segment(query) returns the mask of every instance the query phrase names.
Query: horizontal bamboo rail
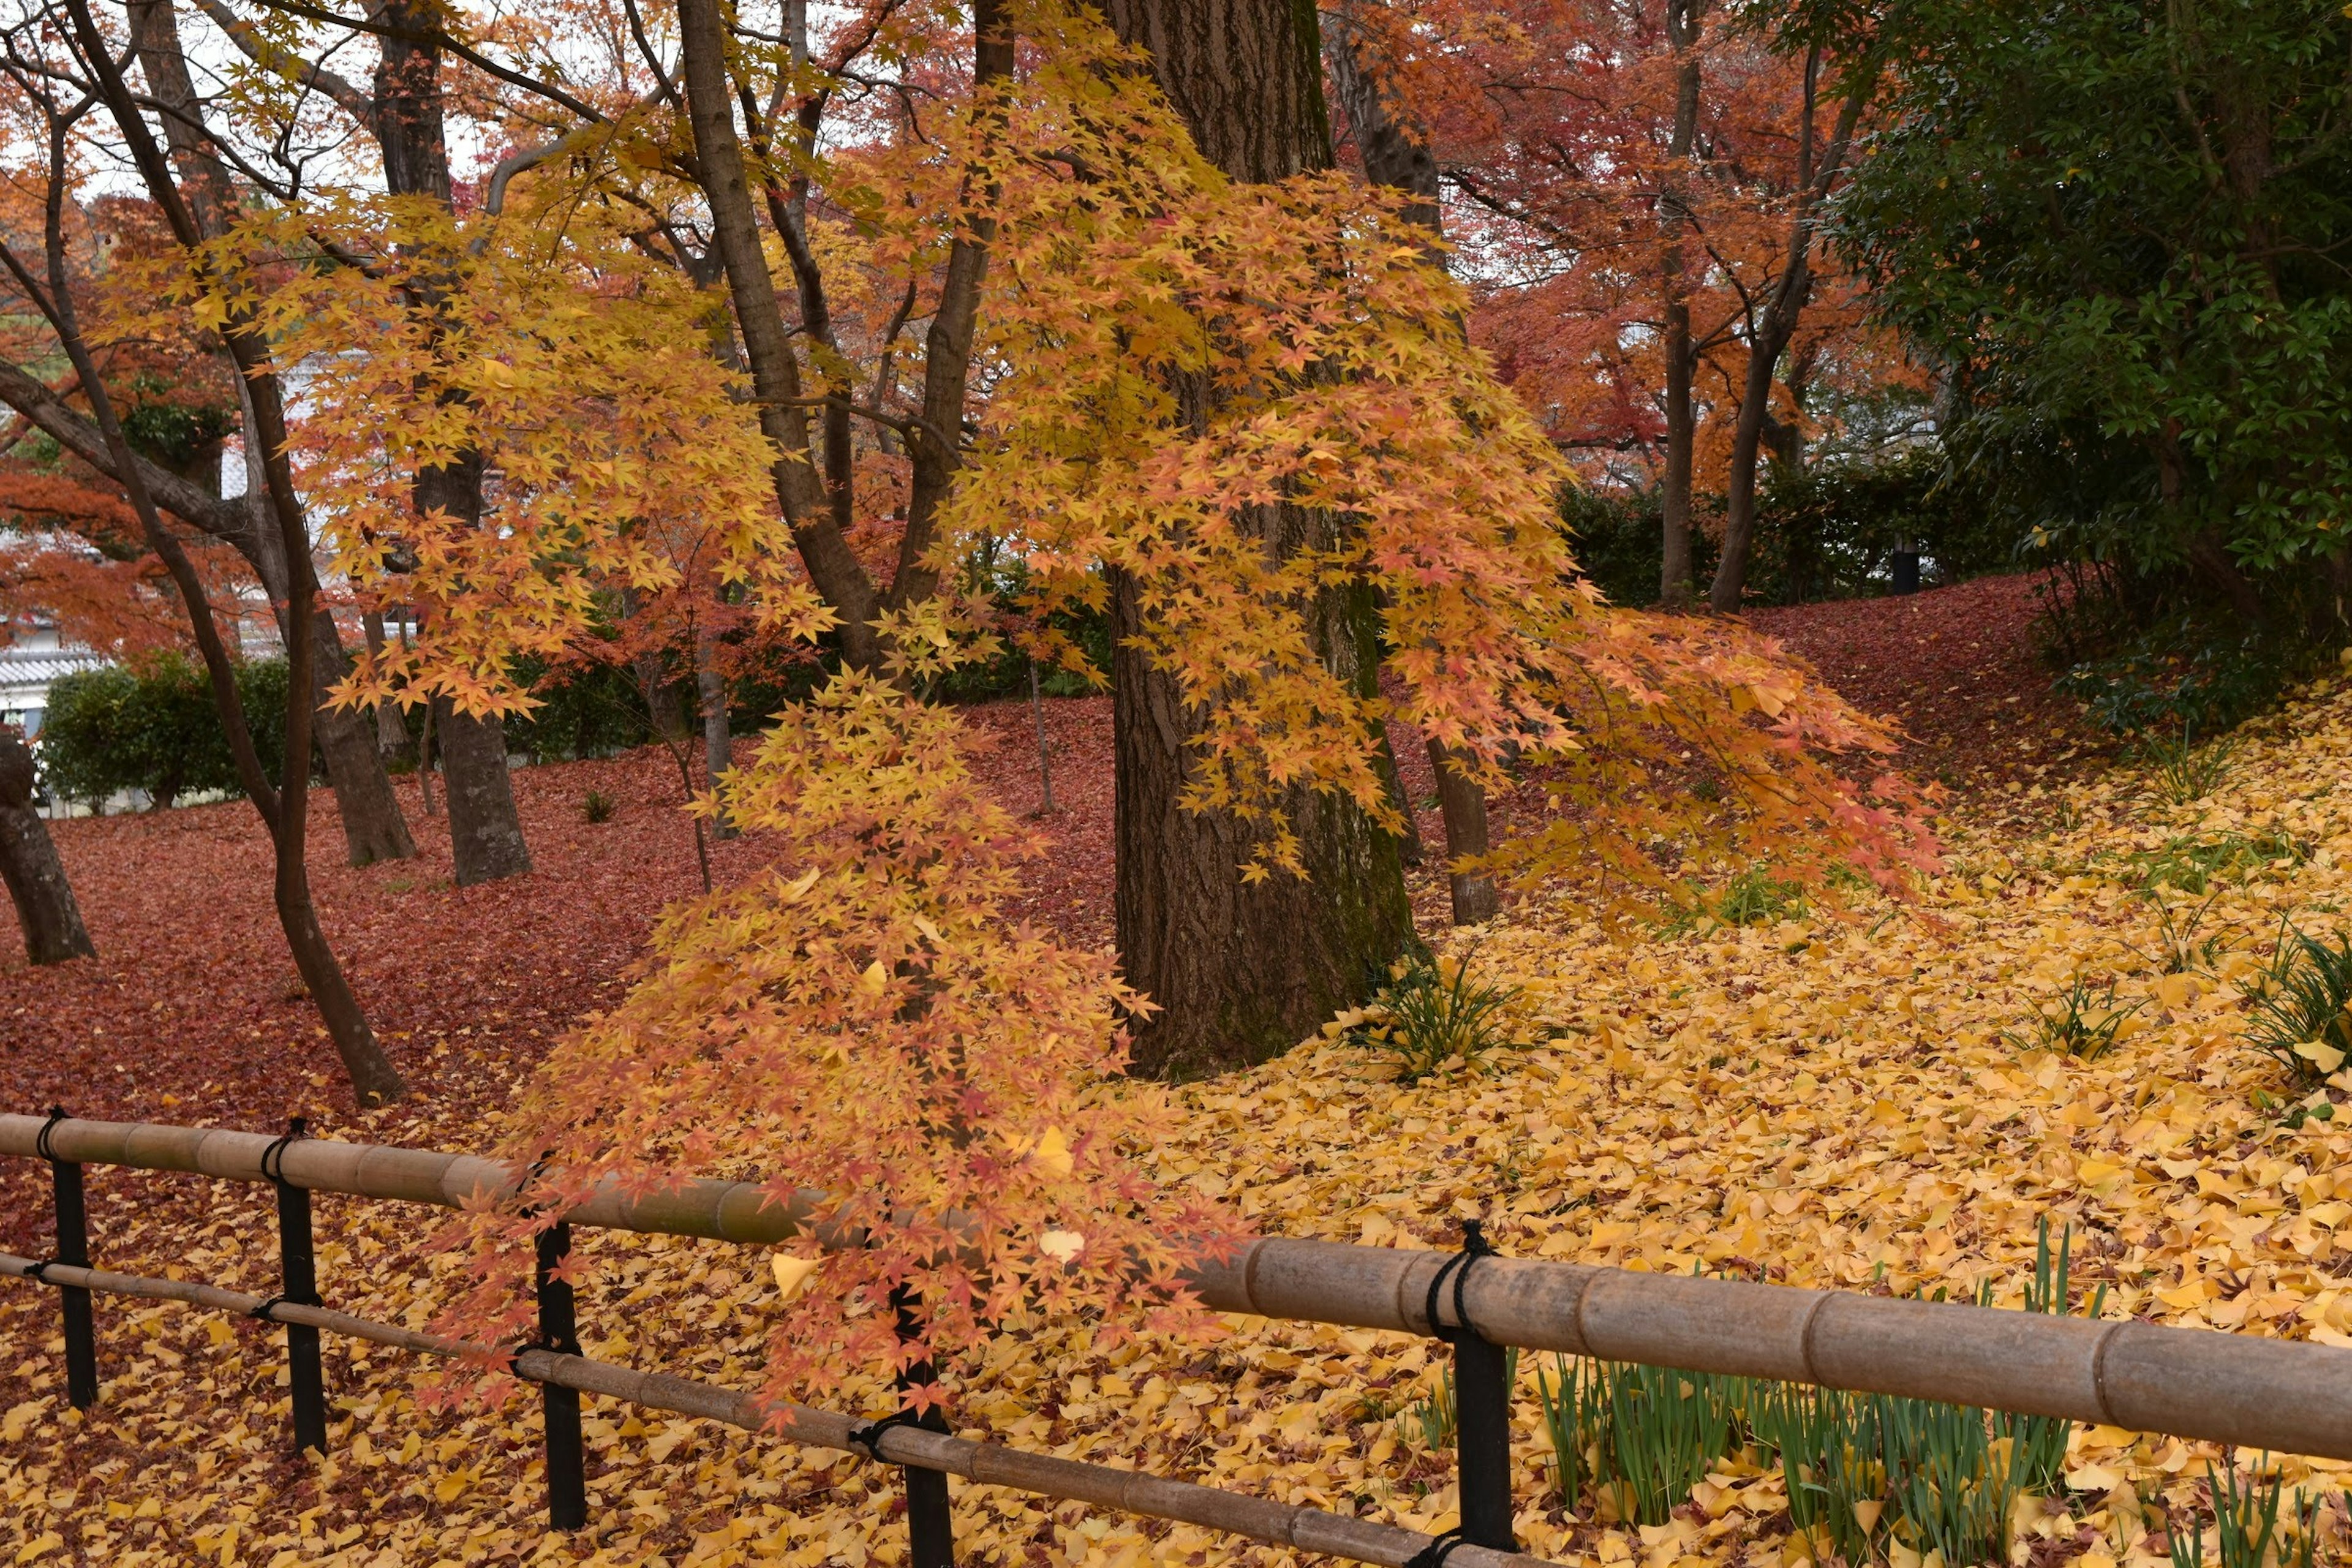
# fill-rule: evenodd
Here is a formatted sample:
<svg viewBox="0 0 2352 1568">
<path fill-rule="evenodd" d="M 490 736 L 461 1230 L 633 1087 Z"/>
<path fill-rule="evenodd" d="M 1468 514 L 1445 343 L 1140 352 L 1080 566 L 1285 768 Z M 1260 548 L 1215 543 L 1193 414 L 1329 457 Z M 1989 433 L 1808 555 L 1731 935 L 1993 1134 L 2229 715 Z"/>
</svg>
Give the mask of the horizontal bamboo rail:
<svg viewBox="0 0 2352 1568">
<path fill-rule="evenodd" d="M 1269 1544 L 1391 1568 L 1403 1568 L 1436 1539 L 1423 1532 L 1185 1482 L 1047 1456 L 896 1424 L 874 1438 L 873 1456 L 890 1463 L 953 1474 L 972 1481 L 1223 1531 Z M 849 1438 L 859 1419 L 804 1405 L 762 1402 L 755 1396 L 672 1375 L 639 1372 L 584 1357 L 527 1348 L 512 1357 L 516 1375 L 677 1415 L 707 1419 L 797 1443 L 864 1455 Z M 488 1357 L 490 1349 L 323 1309 L 275 1300 L 209 1285 L 50 1264 L 42 1270 L 42 1282 L 137 1298 L 173 1300 L 276 1322 L 309 1325 L 322 1331 L 436 1357 Z M 1552 1568 L 1542 1558 L 1459 1543 L 1444 1560 L 1462 1568 Z M 0 1273 L 27 1279 L 36 1260 L 0 1252 Z"/>
<path fill-rule="evenodd" d="M 1496 1257 L 1471 1268 L 1463 1297 L 1468 1319 L 1488 1342 L 1683 1369 L 1773 1378 L 2079 1420 L 2291 1454 L 2352 1460 L 2352 1351 L 2221 1332 L 2075 1318 Z M 1207 1304 L 1220 1310 L 1426 1334 L 1428 1286 L 1448 1254 L 1269 1237 L 1253 1242 L 1226 1262 L 1197 1264 L 1190 1279 Z M 476 1157 L 307 1140 L 285 1150 L 284 1176 L 299 1187 L 456 1206 L 512 1181 L 509 1166 Z M 699 1181 L 636 1199 L 604 1192 L 567 1216 L 573 1224 L 768 1245 L 791 1237 L 822 1201 L 814 1193 L 775 1205 L 757 1184 Z M 260 1181 L 260 1155 L 274 1141 L 263 1134 L 68 1120 L 54 1127 L 50 1146 L 59 1159 Z M 34 1154 L 42 1118 L 0 1114 L 0 1154 Z"/>
</svg>

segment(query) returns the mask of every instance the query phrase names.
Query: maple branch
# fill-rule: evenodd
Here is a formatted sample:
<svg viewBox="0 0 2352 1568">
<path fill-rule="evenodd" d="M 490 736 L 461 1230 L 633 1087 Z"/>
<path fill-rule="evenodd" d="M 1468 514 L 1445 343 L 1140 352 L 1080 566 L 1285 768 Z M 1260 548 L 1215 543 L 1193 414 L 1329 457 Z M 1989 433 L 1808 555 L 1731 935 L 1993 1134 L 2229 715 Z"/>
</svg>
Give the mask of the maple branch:
<svg viewBox="0 0 2352 1568">
<path fill-rule="evenodd" d="M 0 359 L 0 401 L 15 410 L 21 420 L 42 431 L 107 478 L 128 489 L 130 481 L 118 465 L 100 427 L 70 406 L 49 384 L 10 360 Z M 209 535 L 226 540 L 245 534 L 251 523 L 244 507 L 212 496 L 194 483 L 132 453 L 129 473 L 165 509 Z"/>
<path fill-rule="evenodd" d="M 194 0 L 198 7 L 224 33 L 239 51 L 254 63 L 304 88 L 316 88 L 364 125 L 371 121 L 376 110 L 373 98 L 320 62 L 309 61 L 276 47 L 220 0 Z"/>
<path fill-rule="evenodd" d="M 897 416 L 877 407 L 833 396 L 785 399 L 791 405 L 814 408 L 839 407 L 876 424 L 894 429 L 909 437 L 920 434 L 940 447 L 951 451 L 966 450 L 961 442 L 952 442 L 935 426 L 920 416 Z M 757 403 L 770 400 L 752 399 Z"/>
<path fill-rule="evenodd" d="M 230 660 L 200 578 L 176 539 L 165 529 L 82 335 L 71 298 L 62 218 L 66 136 L 72 124 L 98 104 L 94 93 L 61 115 L 49 103 L 49 175 L 45 203 L 44 237 L 49 287 L 46 292 L 9 245 L 0 239 L 0 260 L 48 323 L 72 363 L 149 545 L 164 563 L 179 591 L 200 650 L 240 780 L 274 837 L 280 830 L 284 801 L 269 782 L 258 756 Z"/>
<path fill-rule="evenodd" d="M 293 0 L 257 0 L 268 8 L 356 32 L 443 48 L 499 79 L 549 100 L 584 120 L 603 123 L 607 117 L 562 88 L 499 63 L 451 36 L 446 28 L 417 29 L 362 17 L 354 17 Z"/>
<path fill-rule="evenodd" d="M 652 46 L 635 0 L 624 0 L 624 8 L 633 37 L 644 58 L 652 70 L 656 83 L 656 100 L 668 103 L 682 113 L 685 107 L 679 96 L 672 69 L 663 66 Z"/>
</svg>

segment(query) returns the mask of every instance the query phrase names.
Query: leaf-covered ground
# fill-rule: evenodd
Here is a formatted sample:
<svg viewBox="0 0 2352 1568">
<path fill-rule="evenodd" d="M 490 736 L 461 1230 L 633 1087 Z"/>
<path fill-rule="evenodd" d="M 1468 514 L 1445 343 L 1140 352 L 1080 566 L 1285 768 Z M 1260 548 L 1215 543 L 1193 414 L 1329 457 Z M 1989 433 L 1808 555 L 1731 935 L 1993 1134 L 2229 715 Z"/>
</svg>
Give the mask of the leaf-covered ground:
<svg viewBox="0 0 2352 1568">
<path fill-rule="evenodd" d="M 1396 1246 L 1451 1245 L 1459 1217 L 1483 1215 L 1506 1252 L 1869 1289 L 2020 1291 L 2041 1217 L 2075 1226 L 2078 1282 L 2106 1284 L 2109 1313 L 2352 1344 L 2352 1263 L 2335 1238 L 2352 1217 L 2352 1115 L 2288 1126 L 2285 1073 L 2242 1044 L 2245 993 L 2284 915 L 2332 932 L 2352 894 L 2351 693 L 2323 686 L 2251 734 L 2209 799 L 2167 805 L 2127 772 L 1985 795 L 1961 811 L 1953 867 L 1915 907 L 1641 937 L 1628 949 L 1538 908 L 1475 937 L 1477 972 L 1518 988 L 1519 1046 L 1408 1088 L 1376 1050 L 1322 1039 L 1251 1074 L 1185 1089 L 1186 1133 L 1157 1154 L 1163 1173 L 1224 1196 L 1265 1229 Z M 592 1408 L 592 1530 L 571 1541 L 545 1535 L 530 1393 L 475 1414 L 419 1409 L 415 1360 L 330 1342 L 334 1458 L 287 1458 L 275 1331 L 171 1307 L 100 1304 L 104 1400 L 87 1421 L 64 1414 L 52 1296 L 0 1281 L 0 1561 L 100 1563 L 902 1563 L 893 1475 L 874 1466 L 702 1426 Z M 626 763 L 519 775 L 541 862 L 543 914 L 512 890 L 386 889 L 380 929 L 367 890 L 415 867 L 331 876 L 330 917 L 407 1066 L 440 1098 L 333 1123 L 343 1135 L 467 1147 L 530 1039 L 601 996 L 657 898 L 691 886 L 692 857 L 654 771 Z M 1008 1334 L 962 1382 L 961 1420 L 1013 1443 L 1431 1527 L 1452 1521 L 1451 1463 L 1408 1440 L 1393 1413 L 1427 1385 L 1428 1347 L 1402 1337 L 1244 1321 L 1223 1342 L 1097 1348 L 1082 1328 Z M 235 831 L 202 842 L 222 881 L 192 890 L 159 847 L 195 812 L 153 823 L 71 825 L 67 856 L 85 885 L 95 836 L 130 861 L 89 903 L 108 963 L 93 974 L 5 973 L 17 1095 L 99 1072 L 79 1108 L 258 1126 L 291 1103 L 324 1101 L 274 946 L 210 979 L 201 958 L 223 927 L 268 914 Z M 775 1302 L 760 1257 L 730 1247 L 593 1235 L 582 1314 L 590 1353 L 748 1386 Z M 1778 1474 L 1729 1464 L 1672 1525 L 1629 1531 L 1569 1516 L 1549 1498 L 1529 1378 L 1517 1417 L 1522 1538 L 1562 1563 L 1762 1563 L 1790 1561 Z M 93 1172 L 98 1253 L 111 1265 L 269 1290 L 275 1264 L 267 1198 L 250 1187 Z M 2157 1562 L 2125 1489 L 2185 1501 L 2210 1456 L 2195 1446 L 2101 1429 L 2077 1436 L 2070 1494 L 2029 1509 L 2032 1563 Z M 956 1524 L 966 1560 L 1024 1564 L 1287 1562 L 1288 1553 L 959 1485 Z M 450 1288 L 417 1210 L 321 1198 L 322 1279 L 335 1305 L 420 1324 Z M 2089 1062 L 2036 1048 L 2034 1016 L 2082 978 L 2131 1009 L 2115 1049 Z M 1035 785 L 1019 706 L 997 713 L 1007 796 Z M 589 783 L 628 793 L 612 838 L 578 824 L 577 795 Z M 34 1187 L 8 1187 L 10 1245 L 40 1249 Z M 251 1029 L 278 1051 L 231 1082 L 218 1053 Z M 496 997 L 510 1016 L 487 1051 L 477 1011 Z M 2344 1485 L 2345 1472 L 2286 1460 L 2289 1479 Z"/>
</svg>

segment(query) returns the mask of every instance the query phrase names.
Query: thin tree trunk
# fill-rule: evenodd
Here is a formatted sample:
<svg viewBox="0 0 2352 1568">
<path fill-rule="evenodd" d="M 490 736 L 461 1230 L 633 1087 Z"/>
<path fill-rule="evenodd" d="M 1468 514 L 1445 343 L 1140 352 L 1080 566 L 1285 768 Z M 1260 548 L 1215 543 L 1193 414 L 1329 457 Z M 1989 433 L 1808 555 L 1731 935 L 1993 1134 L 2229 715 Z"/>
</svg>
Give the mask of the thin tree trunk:
<svg viewBox="0 0 2352 1568">
<path fill-rule="evenodd" d="M 373 704 L 377 750 L 380 756 L 387 763 L 406 753 L 409 749 L 409 738 L 397 704 L 389 700 Z M 383 618 L 379 611 L 370 610 L 363 616 L 363 628 L 370 652 L 380 655 L 387 644 Z"/>
<path fill-rule="evenodd" d="M 1822 207 L 1843 167 L 1845 154 L 1871 89 L 1866 85 L 1853 87 L 1843 103 L 1829 145 L 1816 168 L 1814 161 L 1814 110 L 1821 53 L 1817 47 L 1808 54 L 1804 73 L 1803 122 L 1799 161 L 1798 199 L 1781 271 L 1760 318 L 1755 322 L 1729 461 L 1723 548 L 1710 594 L 1710 608 L 1720 614 L 1735 613 L 1741 607 L 1755 534 L 1758 462 L 1780 356 L 1794 335 L 1811 291 L 1811 258 Z"/>
<path fill-rule="evenodd" d="M 1122 572 L 1113 579 L 1116 895 L 1118 940 L 1126 978 L 1161 1009 L 1136 1025 L 1136 1066 L 1143 1071 L 1175 1075 L 1262 1059 L 1288 1047 L 1338 1009 L 1357 1002 L 1413 937 L 1397 843 L 1349 799 L 1299 789 L 1285 800 L 1307 874 L 1244 883 L 1241 869 L 1264 845 L 1263 829 L 1223 812 L 1193 812 L 1179 805 L 1199 731 L 1175 678 L 1132 645 L 1141 625 L 1140 585 Z M 1322 97 L 1314 9 L 1282 0 L 1113 0 L 1108 17 L 1122 38 L 1149 51 L 1158 81 L 1211 161 L 1240 181 L 1269 181 L 1330 165 L 1329 130 Z M 1333 674 L 1370 696 L 1377 690 L 1377 618 L 1369 590 L 1332 588 L 1294 612 L 1307 616 L 1319 652 Z M 1343 524 L 1334 518 L 1274 505 L 1239 520 L 1278 552 L 1312 547 Z M 1205 412 L 1205 384 L 1178 389 Z"/>
<path fill-rule="evenodd" d="M 726 681 L 719 667 L 718 637 L 706 626 L 698 625 L 695 640 L 697 692 L 702 722 L 706 786 L 715 801 L 718 797 L 722 775 L 731 767 L 731 740 Z M 711 819 L 711 835 L 721 842 L 736 837 L 736 830 L 722 812 Z"/>
<path fill-rule="evenodd" d="M 96 954 L 52 839 L 31 801 L 37 778 L 32 753 L 23 742 L 13 735 L 0 736 L 0 868 L 16 909 L 29 963 L 41 966 Z"/>
<path fill-rule="evenodd" d="M 1660 604 L 1668 610 L 1688 609 L 1696 595 L 1693 514 L 1696 427 L 1694 388 L 1696 359 L 1685 280 L 1685 262 L 1681 238 L 1688 219 L 1688 199 L 1681 185 L 1696 137 L 1702 83 L 1702 59 L 1696 48 L 1706 0 L 1668 0 L 1668 42 L 1683 58 L 1677 71 L 1675 110 L 1668 150 L 1670 172 L 1660 199 L 1662 226 L 1667 239 L 1662 267 L 1666 450 L 1662 486 L 1662 558 Z"/>
<path fill-rule="evenodd" d="M 1456 771 L 1448 750 L 1433 739 L 1426 743 L 1437 778 L 1441 807 L 1448 837 L 1451 918 L 1454 925 L 1475 924 L 1493 919 L 1500 912 L 1502 901 L 1498 886 L 1482 871 L 1464 869 L 1464 860 L 1486 854 L 1490 846 L 1486 799 L 1483 788 Z"/>
<path fill-rule="evenodd" d="M 293 571 L 286 541 L 272 521 L 266 436 L 257 426 L 251 388 L 240 378 L 238 387 L 245 420 L 249 524 L 227 536 L 256 571 L 278 614 L 279 631 L 289 650 L 289 670 L 310 664 L 314 710 L 310 719 L 337 805 L 351 865 L 415 857 L 415 850 L 387 773 L 360 714 L 332 707 L 328 692 L 350 670 L 339 631 L 329 614 L 300 617 L 291 613 Z M 126 8 L 132 40 L 149 91 L 166 111 L 160 116 L 192 229 L 205 240 L 225 234 L 235 207 L 234 185 L 207 141 L 203 107 L 189 74 L 171 0 L 129 0 Z M 316 650 L 310 660 L 293 658 L 297 626 L 312 618 Z M 300 546 L 307 570 L 309 540 L 306 521 Z"/>
<path fill-rule="evenodd" d="M 433 795 L 432 778 L 436 754 L 434 706 L 429 702 L 425 704 L 420 726 L 417 771 L 424 812 L 429 817 L 436 815 Z"/>
<path fill-rule="evenodd" d="M 338 1052 L 361 1105 L 397 1100 L 406 1088 L 375 1037 L 318 921 L 308 879 L 306 854 L 316 647 L 314 637 L 289 636 L 284 771 L 273 795 L 263 777 L 212 613 L 184 552 L 167 534 L 130 458 L 130 449 L 72 318 L 58 202 L 63 173 L 61 129 L 53 143 L 47 237 L 55 298 L 48 308 L 61 341 L 74 358 L 94 413 L 121 468 L 131 476 L 130 495 L 151 543 L 171 569 L 187 605 L 241 774 L 271 830 L 275 853 L 274 903 L 296 965 Z M 310 538 L 288 458 L 283 404 L 268 342 L 250 317 L 233 308 L 219 328 L 254 413 L 268 504 L 289 578 L 285 626 L 308 626 L 319 608 Z M 87 0 L 67 0 L 76 41 L 149 192 L 184 252 L 199 258 L 205 237 L 91 16 Z M 165 121 L 193 135 L 202 120 L 165 115 Z"/>
<path fill-rule="evenodd" d="M 1424 136 L 1399 118 L 1392 97 L 1384 89 L 1360 34 L 1343 12 L 1335 16 L 1332 77 L 1340 90 L 1358 152 L 1368 178 L 1413 196 L 1404 215 L 1442 237 L 1443 217 L 1438 165 Z M 1432 741 L 1428 749 L 1436 772 L 1446 840 L 1453 923 L 1466 924 L 1491 919 L 1500 909 L 1499 890 L 1485 874 L 1461 870 L 1464 860 L 1487 854 L 1491 847 L 1484 790 L 1453 770 L 1443 747 Z M 1410 801 L 1402 801 L 1409 831 L 1402 849 L 1409 864 L 1419 865 L 1423 848 Z M 1433 265 L 1445 265 L 1442 249 L 1431 247 Z M 1391 780 L 1397 777 L 1392 756 L 1387 762 Z"/>
</svg>

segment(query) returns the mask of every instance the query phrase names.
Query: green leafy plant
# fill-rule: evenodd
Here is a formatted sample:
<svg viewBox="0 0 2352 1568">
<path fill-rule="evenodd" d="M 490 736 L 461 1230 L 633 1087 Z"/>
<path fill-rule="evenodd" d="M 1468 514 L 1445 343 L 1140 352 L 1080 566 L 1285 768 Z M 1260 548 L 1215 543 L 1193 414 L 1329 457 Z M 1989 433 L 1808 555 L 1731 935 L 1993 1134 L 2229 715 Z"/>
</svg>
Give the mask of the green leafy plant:
<svg viewBox="0 0 2352 1568">
<path fill-rule="evenodd" d="M 1458 1433 L 1458 1401 L 1451 1363 L 1441 1363 L 1435 1383 L 1421 1395 L 1404 1405 L 1399 1414 L 1399 1431 L 1405 1439 L 1433 1451 L 1452 1447 Z M 1518 1346 L 1506 1348 L 1504 1382 L 1507 1388 L 1516 1386 L 1519 1354 Z"/>
<path fill-rule="evenodd" d="M 2210 892 L 2216 879 L 2227 877 L 2239 879 L 2281 861 L 2294 863 L 2304 858 L 2305 850 L 2284 830 L 2272 829 L 2254 835 L 2227 834 L 2206 839 L 2189 835 L 2172 837 L 2155 849 L 2137 851 L 2124 858 L 2126 873 L 2137 879 L 2144 894 L 2167 886 L 2197 897 Z"/>
<path fill-rule="evenodd" d="M 1758 866 L 1737 874 L 1714 894 L 1695 889 L 1688 903 L 1670 906 L 1658 925 L 1661 935 L 1671 937 L 1687 934 L 1709 921 L 1727 926 L 1748 926 L 1802 916 L 1807 907 L 1802 885 L 1774 878 L 1767 868 Z"/>
<path fill-rule="evenodd" d="M 2193 907 L 2168 902 L 2152 889 L 2143 896 L 2156 912 L 2153 950 L 2142 952 L 2160 973 L 2168 974 L 2210 969 L 2225 947 L 2225 939 L 2220 934 L 2199 935 L 2221 891 L 2216 889 Z"/>
<path fill-rule="evenodd" d="M 1878 1439 L 1876 1406 L 1866 1396 L 1780 1382 L 1753 1384 L 1744 1415 L 1760 1445 L 1779 1456 L 1790 1517 L 1798 1531 L 1819 1540 L 1825 1535 L 1835 1554 L 1854 1564 L 1874 1560 L 1879 1532 L 1872 1522 L 1885 1496 L 1885 1474 Z"/>
<path fill-rule="evenodd" d="M 612 796 L 599 790 L 591 788 L 583 797 L 582 807 L 584 819 L 591 824 L 601 824 L 609 821 L 615 812 L 616 804 Z"/>
<path fill-rule="evenodd" d="M 1440 963 L 1423 955 L 1411 959 L 1395 971 L 1390 984 L 1367 1008 L 1352 1033 L 1363 1044 L 1396 1056 L 1402 1064 L 1401 1080 L 1411 1084 L 1456 1058 L 1470 1063 L 1507 1042 L 1503 1014 L 1517 990 L 1473 981 L 1468 952 L 1457 959 Z"/>
<path fill-rule="evenodd" d="M 2183 718 L 2178 734 L 2150 731 L 2136 743 L 2137 760 L 2148 769 L 2150 787 L 2159 798 L 2174 805 L 2188 805 L 2209 796 L 2226 781 L 2235 763 L 2235 740 L 2226 737 L 2214 742 L 2200 745 L 2194 741 L 2190 722 Z"/>
<path fill-rule="evenodd" d="M 2086 977 L 2077 976 L 2053 1004 L 2038 1010 L 2032 1017 L 2030 1039 L 2006 1031 L 2002 1037 L 2018 1044 L 2062 1053 L 2084 1060 L 2096 1059 L 2113 1047 L 2125 1023 L 2143 1004 L 2117 1005 L 2116 982 L 2111 979 L 2104 987 L 2094 986 Z"/>
<path fill-rule="evenodd" d="M 2063 1483 L 2068 1446 L 2074 1423 L 2063 1417 L 1994 1411 L 1990 1416 L 1994 1437 L 2008 1439 L 2014 1479 L 2020 1490 L 2053 1495 Z M 2070 1312 L 2071 1226 L 2063 1229 L 2053 1251 L 2047 1218 L 2038 1221 L 2034 1272 L 2025 1289 L 2024 1311 L 2063 1317 Z M 2103 1283 L 2093 1293 L 2084 1315 L 2096 1320 L 2104 1309 L 2105 1287 Z M 1991 1306 L 1990 1283 L 1979 1289 L 1979 1305 Z"/>
<path fill-rule="evenodd" d="M 1759 1444 L 1780 1458 L 1792 1523 L 1853 1563 L 1877 1560 L 1890 1534 L 1921 1553 L 1938 1550 L 1953 1564 L 2001 1561 L 2011 1502 L 2023 1491 L 2055 1492 L 2063 1480 L 2072 1421 L 1779 1383 L 1750 1384 L 1743 1414 Z M 2064 1315 L 2071 1300 L 2071 1231 L 2061 1232 L 2054 1247 L 2046 1220 L 2038 1229 L 2034 1270 L 2025 1290 L 2024 1310 Z M 2087 1305 L 2095 1318 L 2104 1306 L 2104 1286 Z M 1977 1294 L 1979 1306 L 1992 1304 L 1989 1283 Z"/>
<path fill-rule="evenodd" d="M 2320 1497 L 2297 1500 L 2292 1506 L 2282 1529 L 2282 1509 L 2286 1500 L 2283 1478 L 2274 1474 L 2265 1481 L 2240 1477 L 2233 1465 L 2216 1468 L 2208 1463 L 2207 1484 L 2215 1518 L 2214 1568 L 2312 1568 L 2317 1545 Z M 2168 1531 L 2168 1553 L 2175 1568 L 2207 1568 L 2204 1536 L 2192 1521 Z"/>
<path fill-rule="evenodd" d="M 1618 1518 L 1639 1524 L 1662 1525 L 1717 1462 L 1739 1447 L 1738 1409 L 1747 1384 L 1742 1379 L 1628 1363 L 1592 1362 L 1557 1356 L 1551 1377 L 1538 1373 L 1538 1396 L 1561 1499 L 1571 1509 L 1588 1487 L 1596 1500 L 1609 1492 Z"/>
<path fill-rule="evenodd" d="M 2341 933 L 2326 942 L 2283 922 L 2274 955 L 2250 997 L 2251 1014 L 2244 1036 L 2246 1042 L 2287 1068 L 2301 1082 L 2316 1086 L 2352 1058 L 2352 938 Z"/>
</svg>

